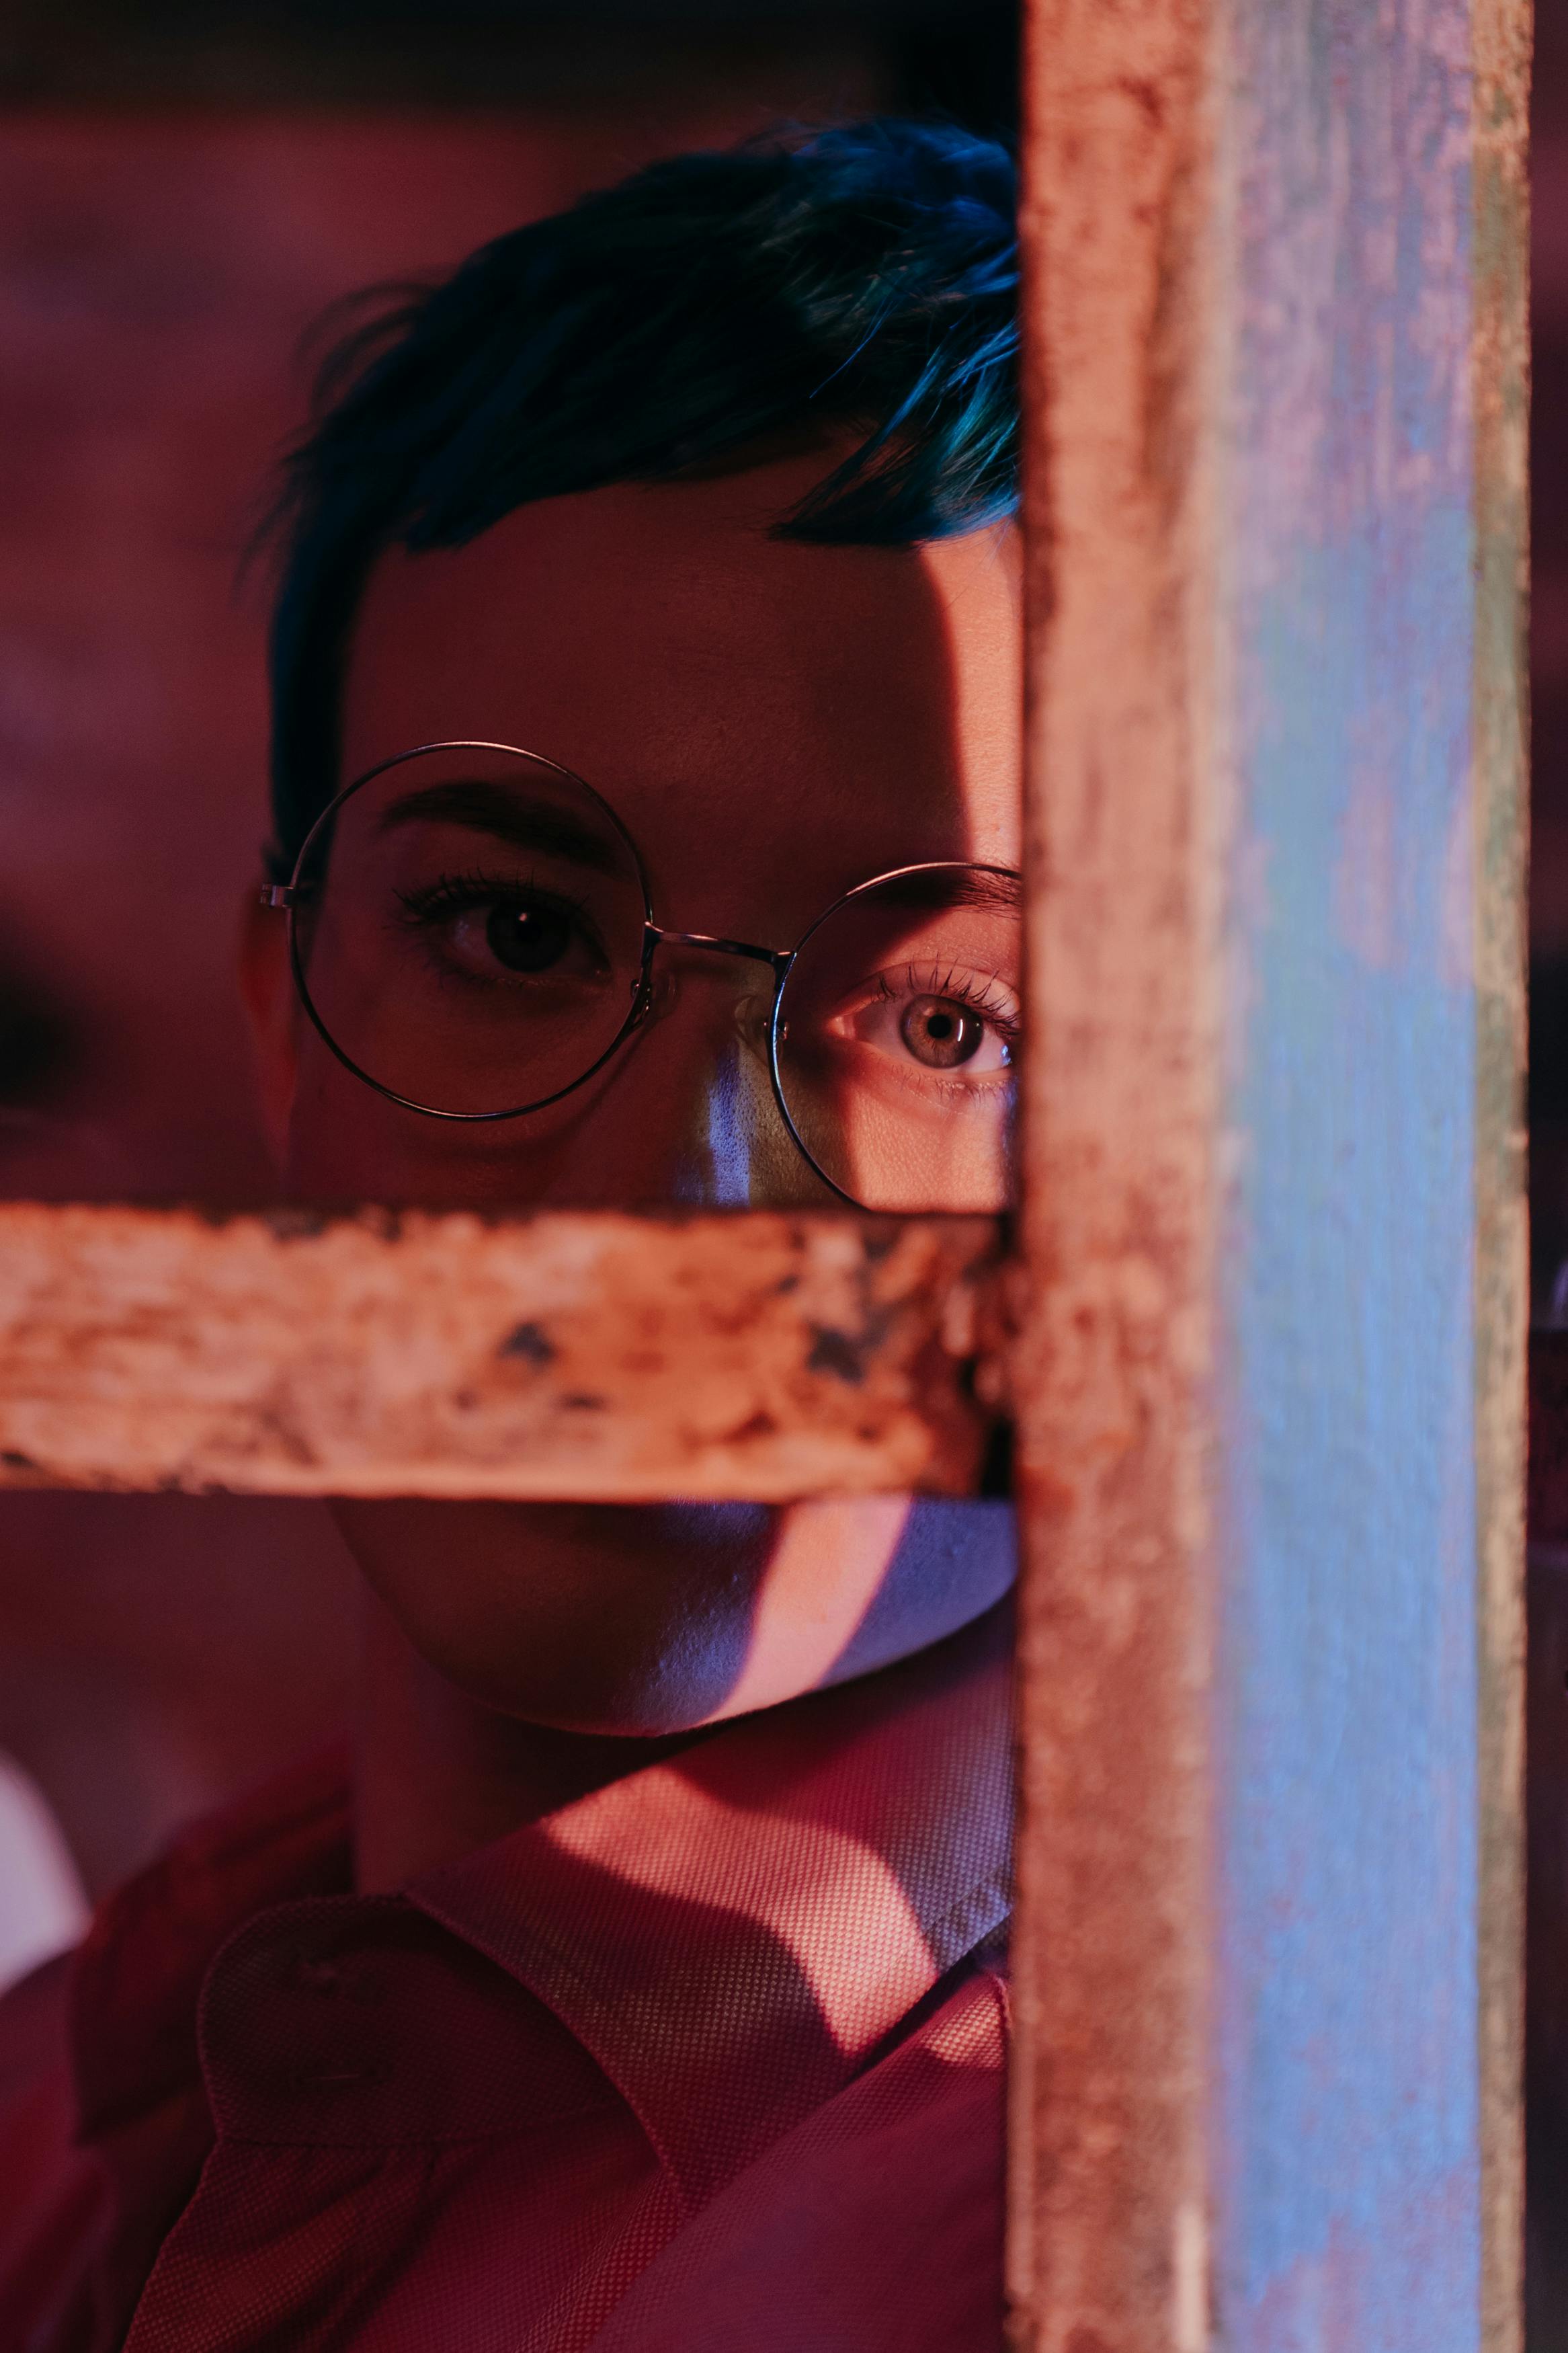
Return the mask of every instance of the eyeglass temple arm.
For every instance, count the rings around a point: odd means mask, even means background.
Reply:
[[[648,937],[655,943],[692,947],[716,953],[735,955],[769,965],[777,975],[782,975],[793,961],[794,951],[777,950],[729,938],[666,929],[649,923],[646,927]]]

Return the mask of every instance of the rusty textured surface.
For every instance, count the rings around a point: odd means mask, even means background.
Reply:
[[[1034,0],[1027,66],[1031,902],[1026,1244],[1036,1283],[1016,1378],[1025,1544],[1022,1812],[1009,2273],[1016,2342],[1038,2353],[1195,2353],[1195,2348],[1505,2353],[1519,2335],[1521,1174],[1519,1145],[1524,13],[1515,0],[1437,0],[1417,11],[1277,0]]]
[[[1198,658],[1204,632],[1202,375],[1205,10],[1196,0],[1035,0],[1026,50],[1026,185],[1030,872],[1026,1247],[1036,1282],[1018,1377],[1018,1458],[1026,1568],[1020,1634],[1023,1730],[1008,2278],[1015,2343],[1037,2353],[1194,2353],[1207,2341],[1203,2022],[1207,1805],[1200,1704],[1207,1643],[1205,1380],[1211,1351],[1209,1159],[1215,1116],[1215,916],[1221,846],[1205,775]]]
[[[680,1495],[768,1501],[823,1492],[967,1491],[980,1470],[986,1421],[973,1397],[984,1288],[999,1243],[989,1222],[764,1215],[647,1220],[615,1214],[557,1214],[514,1221],[376,1212],[333,1219],[16,1204],[0,1207],[0,1481],[13,1484],[257,1492],[624,1500]]]
[[[1521,2090],[1524,2062],[1526,1638],[1526,1329],[1530,1282],[1524,1132],[1529,797],[1528,721],[1529,93],[1531,24],[1530,0],[1474,0],[1473,188],[1476,576],[1473,777],[1475,845],[1476,1134],[1475,1381],[1478,1580],[1479,1790],[1479,2002],[1482,2253],[1481,2341],[1486,2353],[1515,2353],[1521,2342],[1525,2233],[1524,2131]]]

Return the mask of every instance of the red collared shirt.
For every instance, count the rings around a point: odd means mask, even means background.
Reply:
[[[1001,2087],[1005,1994],[992,1958],[1006,1914],[1010,1768],[1005,1615],[999,1614],[881,1674],[732,1724],[392,1896],[351,1895],[342,1783],[321,1771],[196,1831],[105,1905],[79,1955],[37,1973],[0,2003],[0,2345],[8,2353],[994,2353],[1000,2341]]]

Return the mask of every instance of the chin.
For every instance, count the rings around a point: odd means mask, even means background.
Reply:
[[[1003,1504],[889,1497],[818,1501],[784,1509],[735,1504],[534,1505],[406,1500],[336,1504],[337,1520],[369,1583],[417,1653],[461,1693],[504,1715],[566,1731],[647,1737],[679,1733],[874,1671],[950,1634],[997,1600],[1012,1581],[1015,1561],[1012,1514]]]
[[[605,1643],[604,1614],[591,1611],[576,1633],[552,1626],[547,1649],[527,1623],[501,1630],[490,1623],[480,1628],[422,1627],[400,1610],[404,1630],[430,1665],[468,1696],[505,1715],[563,1732],[651,1739],[698,1728],[722,1713],[747,1656],[749,1622],[712,1611],[703,1623],[651,1624],[618,1630],[614,1643]]]
[[[371,1588],[426,1663],[465,1694],[499,1712],[563,1730],[648,1737],[692,1728],[721,1713],[745,1664],[752,1629],[754,1596],[768,1556],[773,1512],[752,1506],[543,1506],[400,1501],[339,1503],[333,1514]]]

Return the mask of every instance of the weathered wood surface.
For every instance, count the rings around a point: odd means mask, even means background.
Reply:
[[[1525,2061],[1527,1610],[1526,1522],[1529,1261],[1524,1087],[1527,1039],[1529,766],[1527,616],[1529,591],[1528,406],[1530,373],[1528,127],[1532,0],[1472,0],[1469,221],[1474,608],[1471,679],[1472,909],[1474,953],[1474,1356],[1477,1585],[1477,1927],[1482,2343],[1487,2353],[1516,2353],[1525,2338]]]
[[[1332,0],[1032,0],[1026,78],[1031,885],[1026,1246],[1036,1293],[1015,1377],[1024,1543],[1023,1776],[1009,2272],[1016,2343],[1046,2353],[1472,2353],[1517,2347],[1520,2313],[1521,1632],[1523,152],[1526,11],[1513,0],[1348,6]]]
[[[132,1488],[624,1500],[674,1495],[773,1500],[807,1493],[914,1488],[963,1493],[976,1482],[987,1424],[974,1397],[980,1314],[999,1244],[989,1222],[758,1215],[647,1221],[615,1214],[548,1215],[514,1222],[379,1212],[336,1219],[12,1205],[0,1207],[0,1482]]]
[[[1008,2281],[1016,2344],[1030,2353],[1194,2353],[1208,2342],[1203,1975],[1208,1944],[1205,1754],[1199,1715],[1209,1643],[1208,1382],[1215,1356],[1211,1151],[1217,1106],[1215,927],[1224,838],[1205,787],[1205,716],[1191,691],[1207,615],[1200,386],[1206,314],[1197,222],[1205,170],[1203,10],[1173,0],[1113,10],[1099,0],[1034,0],[1026,54],[1026,510],[1029,616],[1026,1198],[1022,1234],[1035,1282],[1018,1380],[1018,1468],[1025,1566],[1020,1618],[1022,1767],[1009,2180]]]

